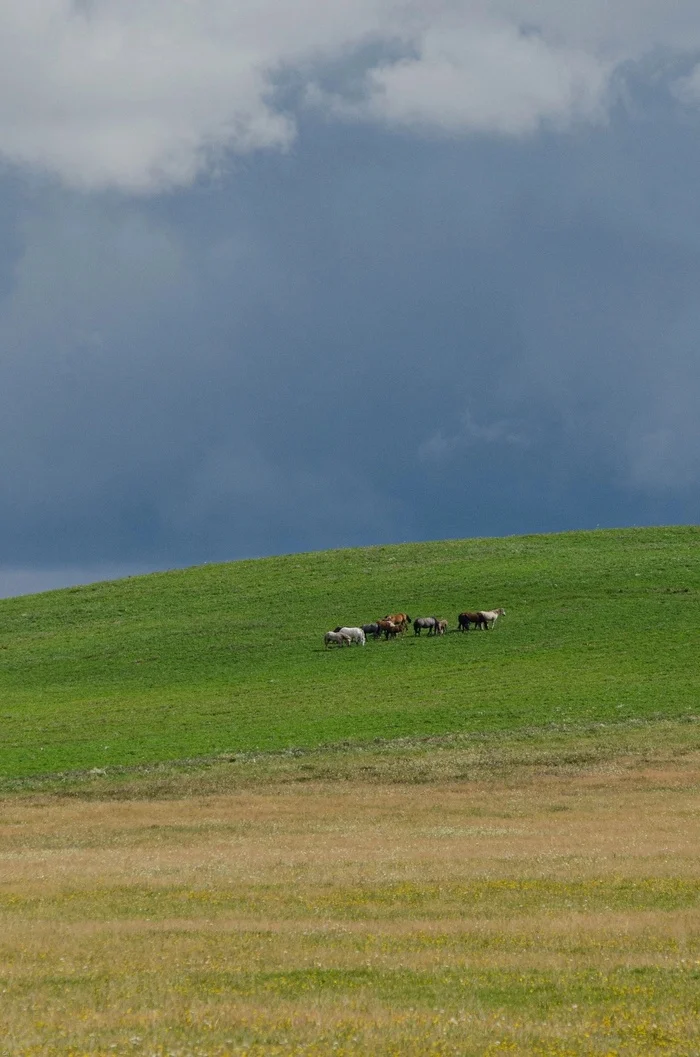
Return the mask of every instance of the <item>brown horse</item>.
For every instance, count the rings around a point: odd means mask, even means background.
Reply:
[[[471,623],[476,627],[484,629],[488,628],[487,622],[481,612],[463,612],[458,615],[458,623],[460,631],[464,632],[469,630]]]
[[[385,616],[384,619],[390,621],[399,627],[402,633],[410,625],[411,619],[409,615],[405,613],[396,613]]]
[[[397,634],[402,630],[400,626],[388,619],[384,619],[377,622],[380,633],[384,633],[386,640],[396,638]]]

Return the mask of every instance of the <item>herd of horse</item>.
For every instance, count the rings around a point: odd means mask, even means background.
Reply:
[[[357,644],[364,646],[368,636],[379,640],[384,634],[385,640],[394,639],[406,632],[409,627],[413,626],[414,636],[420,636],[425,629],[430,637],[444,635],[448,627],[448,621],[434,617],[420,617],[413,620],[407,613],[396,613],[388,615],[381,620],[356,627],[338,626],[324,635],[324,643],[326,647],[333,645],[341,646]],[[468,632],[471,626],[478,629],[487,631],[492,629],[498,617],[505,614],[503,607],[488,611],[465,611],[458,615],[458,629],[462,632]]]

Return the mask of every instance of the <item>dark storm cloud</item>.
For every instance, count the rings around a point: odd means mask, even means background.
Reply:
[[[694,189],[700,154],[697,124],[657,85],[654,107],[619,110],[607,125],[527,140],[424,141],[367,127],[303,118],[296,148],[285,155],[252,156],[227,177],[187,192],[137,202],[113,195],[86,197],[38,185],[29,193],[6,180],[0,311],[0,486],[4,503],[0,547],[15,583],[50,586],[86,567],[150,568],[279,551],[417,538],[492,534],[610,524],[696,520],[700,451],[695,412],[700,389],[696,292],[700,278],[700,206]],[[16,579],[35,567],[54,570],[41,582]]]

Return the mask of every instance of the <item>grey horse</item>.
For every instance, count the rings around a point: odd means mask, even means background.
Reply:
[[[438,623],[437,617],[423,617],[421,618],[416,618],[413,623],[414,633],[416,636],[420,636],[422,630],[428,630],[428,635],[435,634]]]

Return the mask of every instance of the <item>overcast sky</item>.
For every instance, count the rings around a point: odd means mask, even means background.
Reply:
[[[3,0],[0,26],[0,594],[13,594],[148,570],[273,553],[406,540],[699,520],[700,470],[700,7],[695,0],[220,0]]]

